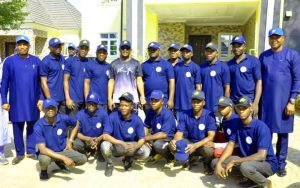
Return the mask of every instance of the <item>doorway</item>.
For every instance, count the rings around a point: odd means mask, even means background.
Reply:
[[[195,63],[199,64],[205,61],[205,56],[204,51],[205,53],[205,47],[207,43],[211,42],[211,38],[213,38],[209,35],[193,35],[189,36],[189,43],[193,48],[193,55],[192,59]]]

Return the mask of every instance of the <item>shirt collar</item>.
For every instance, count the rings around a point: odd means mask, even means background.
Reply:
[[[57,114],[55,118],[54,126],[60,122],[61,120],[61,118],[59,114]],[[43,118],[43,122],[45,125],[52,126],[47,120],[45,116]]]

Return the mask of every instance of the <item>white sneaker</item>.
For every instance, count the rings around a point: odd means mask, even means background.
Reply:
[[[1,154],[0,155],[0,163],[1,165],[5,165],[9,164],[9,162],[5,157],[3,153]]]

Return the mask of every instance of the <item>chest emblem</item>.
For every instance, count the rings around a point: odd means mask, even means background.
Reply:
[[[97,129],[101,128],[102,125],[99,121],[96,125],[96,128],[99,128]]]
[[[191,73],[190,72],[186,72],[186,76],[187,78],[191,77]]]
[[[244,66],[243,66],[241,67],[240,68],[240,72],[245,73],[247,70],[248,69]]]
[[[199,130],[203,131],[205,129],[205,125],[203,124],[199,124],[198,127]]]
[[[212,77],[216,76],[216,71],[214,70],[213,69],[210,73],[211,78]]]
[[[134,129],[131,127],[129,127],[127,131],[130,135],[131,134],[134,132]]]
[[[162,70],[162,68],[160,67],[156,67],[156,72],[161,72]]]
[[[63,130],[62,129],[58,129],[57,131],[57,135],[60,136],[63,132]]]
[[[252,138],[249,136],[247,136],[246,139],[246,143],[248,144],[252,144]]]

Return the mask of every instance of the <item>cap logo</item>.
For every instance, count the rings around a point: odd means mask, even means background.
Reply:
[[[150,46],[154,46],[154,43],[151,43]]]
[[[275,33],[277,31],[274,29],[273,28],[272,33]]]
[[[127,96],[130,94],[127,92],[122,95]]]
[[[183,46],[186,48],[189,46],[187,44]]]
[[[102,44],[100,47],[104,47]]]
[[[54,42],[58,42],[58,39],[55,39]]]
[[[95,97],[92,93],[92,95],[90,95],[90,98],[94,98]]]
[[[247,100],[244,98],[242,98],[238,101],[241,102],[245,102]]]
[[[239,37],[236,37],[235,40],[239,40]]]
[[[194,94],[195,95],[199,95],[200,94],[199,91],[195,91]]]
[[[24,37],[21,37],[21,39],[24,39]]]
[[[175,44],[171,44],[171,47],[175,46]]]
[[[122,43],[126,44],[129,42],[125,41]]]
[[[224,98],[220,98],[219,101],[219,102],[223,102],[225,99]]]
[[[84,41],[82,42],[86,44],[87,42],[88,41]]]
[[[207,46],[212,46],[213,44],[212,43],[208,43]]]

